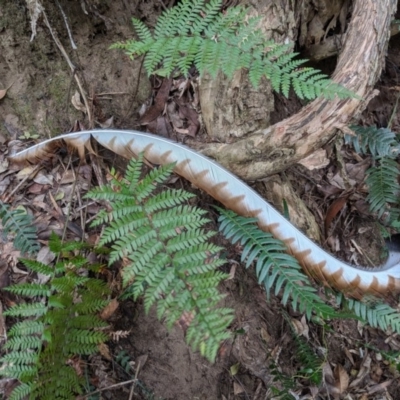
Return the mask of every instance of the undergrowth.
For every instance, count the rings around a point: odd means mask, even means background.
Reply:
[[[299,378],[308,382],[312,385],[318,386],[322,383],[323,377],[323,365],[326,360],[322,359],[315,354],[313,350],[304,338],[299,336],[288,314],[284,311],[283,315],[290,328],[291,336],[293,340],[294,350],[294,358],[302,366],[297,371],[295,376],[291,376],[283,372],[272,356],[270,357],[269,366],[269,371],[272,377],[270,386],[269,387],[275,399],[284,400],[292,400],[296,398],[293,393],[295,388],[296,379]]]
[[[318,70],[303,65],[307,60],[297,59],[298,53],[291,52],[292,44],[278,44],[271,40],[266,40],[263,33],[258,27],[261,18],[248,16],[248,9],[243,6],[228,7],[223,14],[221,10],[222,0],[182,0],[178,4],[164,12],[158,19],[153,32],[139,19],[133,18],[132,22],[138,36],[138,40],[133,39],[123,43],[116,43],[111,47],[122,49],[132,58],[145,55],[144,66],[149,75],[154,74],[167,77],[182,74],[186,77],[193,64],[202,76],[207,71],[214,79],[220,70],[231,79],[235,71],[243,69],[248,71],[250,81],[256,88],[263,76],[269,79],[274,90],[288,96],[290,88],[293,88],[298,97],[305,99],[312,99],[321,96],[331,99],[335,97],[346,98],[355,96],[352,92],[334,82]]]
[[[77,395],[83,393],[84,380],[79,371],[82,356],[86,356],[97,352],[99,344],[104,342],[109,338],[103,330],[107,325],[96,314],[108,304],[109,290],[104,281],[84,275],[81,270],[97,273],[101,266],[89,264],[83,255],[74,256],[75,251],[83,252],[85,245],[80,243],[64,243],[53,233],[49,242],[49,249],[60,258],[53,268],[39,262],[26,259],[22,260],[26,267],[41,276],[41,282],[16,284],[5,289],[12,293],[27,298],[26,302],[15,305],[6,311],[4,315],[18,319],[8,333],[8,339],[3,348],[7,352],[0,360],[0,376],[18,379],[20,383],[12,392],[9,399],[14,400],[26,398],[44,400],[63,399],[73,399]]]
[[[222,249],[209,241],[215,233],[204,228],[208,221],[203,210],[187,205],[195,195],[181,190],[167,189],[163,187],[174,168],[173,164],[162,166],[143,175],[143,154],[129,163],[125,177],[120,179],[113,170],[111,183],[87,193],[87,198],[108,201],[111,209],[99,212],[93,226],[106,225],[98,246],[111,245],[109,264],[122,260],[123,283],[135,300],[143,296],[146,313],[155,305],[158,317],[165,320],[169,328],[177,322],[185,329],[187,341],[210,361],[214,361],[221,343],[232,336],[228,328],[233,319],[233,310],[220,306],[224,296],[218,292],[217,285],[228,276],[217,269],[225,262],[218,256]],[[102,330],[106,324],[95,315],[107,303],[108,289],[103,282],[81,273],[82,267],[96,274],[98,266],[89,265],[83,257],[74,253],[83,250],[84,244],[63,244],[53,234],[49,248],[61,258],[53,269],[38,262],[25,259],[24,264],[33,271],[50,277],[48,282],[16,285],[7,290],[32,300],[10,308],[6,313],[9,317],[23,318],[11,328],[4,349],[9,352],[1,358],[0,375],[20,380],[10,399],[16,400],[28,395],[33,398],[68,398],[83,392],[84,380],[73,366],[76,359],[97,351],[97,346],[108,338]],[[315,316],[321,319],[352,317],[378,328],[400,333],[400,315],[398,311],[379,300],[371,298],[360,301],[348,299],[337,293],[335,306],[329,305],[320,297],[294,257],[287,254],[285,245],[270,234],[258,229],[255,218],[243,218],[228,210],[219,209],[220,231],[233,243],[240,243],[243,249],[241,257],[247,268],[254,265],[258,282],[264,286],[268,297],[271,292],[280,297],[282,304],[304,314],[310,319]],[[397,139],[390,130],[371,128],[356,128],[357,136],[345,139],[360,153],[370,152],[378,164],[386,166],[384,159],[394,160],[400,150]],[[370,199],[372,209],[380,215],[388,211],[388,206],[394,199],[391,194],[398,191],[398,182],[381,179],[378,189],[373,179],[368,181],[371,190]],[[320,361],[302,340],[297,338],[298,355],[305,368],[298,373],[314,384],[318,384],[321,377]],[[15,225],[16,215],[3,205],[3,226],[11,226],[10,231],[22,237],[30,219],[23,215],[18,231]],[[282,383],[283,389],[276,389],[275,394],[285,398],[290,395],[291,385],[276,365],[271,365],[271,374]],[[32,232],[28,227],[28,237],[22,241],[27,252],[34,249]],[[368,176],[376,174],[373,166]],[[325,295],[333,305],[331,294]],[[127,359],[121,359],[121,364],[127,364]],[[389,174],[384,166],[383,174]],[[390,213],[395,208],[392,203]]]

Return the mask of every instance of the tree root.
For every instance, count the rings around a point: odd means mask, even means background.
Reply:
[[[345,38],[343,50],[339,57],[333,79],[358,95],[360,99],[351,99],[341,100],[337,98],[331,101],[321,98],[316,99],[296,114],[266,129],[229,144],[213,143],[201,144],[190,141],[190,145],[203,153],[215,159],[231,171],[247,180],[256,180],[284,170],[324,145],[340,130],[346,130],[351,121],[359,116],[374,95],[374,85],[379,78],[384,65],[390,33],[390,24],[397,7],[397,0],[355,0],[352,17]]]

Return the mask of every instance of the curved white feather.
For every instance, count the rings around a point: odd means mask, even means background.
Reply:
[[[83,147],[90,147],[90,138],[92,137],[103,146],[120,155],[129,158],[144,151],[147,159],[154,164],[160,164],[176,162],[175,172],[184,177],[219,201],[227,207],[244,216],[257,217],[261,228],[272,233],[276,237],[284,241],[290,251],[298,260],[308,274],[320,281],[355,297],[362,297],[365,293],[377,295],[387,296],[400,289],[400,261],[399,252],[392,249],[388,260],[384,266],[374,269],[351,266],[337,259],[325,251],[308,238],[251,188],[238,178],[217,163],[185,146],[161,137],[137,131],[117,130],[105,129],[107,130],[94,130],[62,135],[46,141],[20,152],[9,159],[18,162],[36,160],[54,146],[63,141],[68,145],[78,149],[82,153]]]

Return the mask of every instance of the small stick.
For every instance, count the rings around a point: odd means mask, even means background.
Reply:
[[[135,378],[128,381],[122,382],[108,386],[109,387],[99,389],[83,396],[82,399],[83,399],[87,398],[95,394],[100,393],[104,391],[127,385],[133,383],[138,379]]]
[[[18,191],[19,189],[27,180],[35,175],[41,166],[40,164],[39,164],[34,167],[34,168],[31,172],[31,173],[25,176],[18,184],[6,197],[3,202],[6,203],[7,203],[14,194],[14,193]]]
[[[76,51],[77,47],[73,39],[71,30],[70,30],[67,17],[62,8],[58,0],[56,0],[56,3],[60,10],[64,20],[64,22],[66,26],[69,38],[70,38],[72,49]]]
[[[70,59],[65,49],[61,43],[58,39],[49,22],[46,13],[43,11],[44,20],[51,34],[54,41],[59,49],[66,60],[73,74],[76,81],[85,105],[86,110],[88,115],[89,123],[90,128],[93,128],[93,118],[89,104],[82,85],[80,80],[76,72],[76,68]]]

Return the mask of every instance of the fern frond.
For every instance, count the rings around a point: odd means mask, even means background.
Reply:
[[[107,333],[97,329],[107,326],[96,314],[107,305],[110,292],[105,283],[94,278],[79,275],[80,268],[87,266],[87,261],[80,255],[74,256],[75,250],[87,247],[76,242],[63,244],[53,233],[50,239],[49,246],[61,259],[52,270],[37,261],[23,260],[26,266],[32,266],[35,271],[46,273],[50,278],[46,284],[27,284],[15,285],[8,288],[11,292],[32,298],[40,297],[42,301],[15,305],[5,312],[5,315],[34,318],[36,319],[26,319],[14,325],[10,330],[7,341],[3,348],[10,351],[0,359],[0,376],[12,377],[20,380],[20,385],[15,388],[10,398],[17,399],[29,394],[30,399],[71,399],[82,393],[83,382],[75,369],[66,364],[74,355],[90,355],[97,351],[99,344],[107,340]]]
[[[386,128],[352,126],[351,128],[357,136],[345,135],[345,144],[352,144],[354,148],[358,153],[365,154],[371,153],[375,163],[367,172],[367,177],[366,182],[369,187],[369,192],[367,199],[370,204],[370,208],[371,212],[376,212],[380,219],[386,211],[390,216],[385,220],[394,221],[400,216],[399,201],[400,186],[398,182],[400,174],[399,168],[395,159],[400,154],[400,145],[394,132]],[[387,206],[391,203],[391,207]]]
[[[6,235],[13,235],[14,237],[13,243],[14,247],[24,253],[36,253],[39,249],[39,245],[37,241],[36,228],[33,223],[33,218],[22,209],[17,208],[12,210],[9,206],[0,201],[0,216],[2,224],[3,232]]]
[[[309,68],[298,69],[306,60],[295,60],[297,54],[291,52],[291,45],[274,43],[265,39],[261,30],[256,27],[260,18],[248,17],[246,8],[242,6],[230,7],[223,13],[220,12],[222,0],[213,0],[205,5],[203,0],[183,0],[175,6],[166,11],[160,16],[152,34],[139,20],[133,20],[133,24],[138,34],[139,40],[130,40],[125,43],[117,43],[114,48],[124,49],[129,56],[133,57],[145,54],[144,65],[149,75],[153,73],[163,76],[170,76],[175,73],[187,75],[192,64],[196,66],[201,75],[208,71],[214,79],[220,71],[229,77],[242,68],[248,70],[251,83],[256,87],[263,76],[271,80],[272,88],[288,97],[291,86],[300,98],[311,99],[321,95],[331,99],[336,96],[340,98],[357,97],[354,93],[335,83],[319,71]]]
[[[245,261],[247,269],[256,260],[256,273],[259,283],[264,285],[268,295],[275,284],[275,295],[277,295],[282,289],[282,302],[285,306],[290,299],[293,308],[306,313],[307,317],[311,317],[312,312],[324,316],[330,316],[335,315],[335,311],[322,301],[309,281],[308,277],[302,273],[301,267],[295,258],[287,254],[285,245],[270,234],[262,231],[255,225],[256,219],[240,217],[233,212],[228,210],[218,209],[221,214],[219,218],[220,226],[220,230],[224,235],[228,239],[234,244],[238,242],[243,246],[243,251],[241,257],[242,261]]]
[[[400,151],[400,147],[394,132],[387,128],[378,128],[374,126],[367,127],[357,126],[351,126],[350,128],[357,134],[354,136],[347,134],[344,135],[345,140],[345,144],[350,144],[353,146],[357,153],[364,154],[370,154],[375,158],[388,156],[392,158],[397,156]]]
[[[33,384],[29,384],[23,383],[14,388],[9,397],[9,400],[22,400],[28,396],[31,393]]]
[[[370,208],[371,212],[377,212],[379,219],[385,211],[388,211],[387,205],[388,203],[397,204],[399,203],[400,186],[398,180],[400,172],[396,161],[387,157],[383,157],[377,160],[378,164],[370,168],[367,172],[367,177],[366,182],[370,189],[367,199],[370,204]]]
[[[352,299],[346,299],[342,294],[338,294],[336,299],[339,306],[346,308],[351,311],[361,320],[366,322],[373,327],[381,329],[385,331],[389,329],[397,333],[400,333],[400,313],[389,305],[381,302],[376,299],[370,299],[366,301],[360,301]]]
[[[100,244],[113,243],[109,263],[120,259],[129,260],[122,273],[124,286],[132,285],[129,291],[135,299],[143,295],[146,313],[153,305],[157,305],[157,314],[159,318],[166,318],[167,326],[171,327],[177,321],[189,314],[187,340],[194,348],[199,348],[202,354],[210,360],[214,361],[220,342],[231,336],[227,329],[233,318],[233,312],[229,309],[218,308],[218,303],[222,298],[215,287],[228,275],[215,271],[223,262],[217,256],[221,249],[207,241],[215,234],[202,228],[208,220],[204,217],[205,211],[185,204],[193,195],[181,190],[166,190],[159,193],[159,188],[168,178],[173,168],[173,164],[154,169],[140,179],[138,172],[142,167],[143,156],[139,155],[138,160],[132,160],[128,168],[128,173],[118,184],[101,191],[96,190],[96,198],[101,199],[113,198],[112,207],[108,217],[113,221],[104,230]],[[110,196],[110,190],[116,189],[125,196],[119,198]],[[173,31],[173,27],[164,19],[165,29]],[[186,16],[190,19],[196,14],[186,10]],[[91,191],[87,196],[93,199]],[[101,214],[102,221],[107,219]],[[202,4],[201,0],[194,4]],[[212,4],[210,10],[214,12]]]

